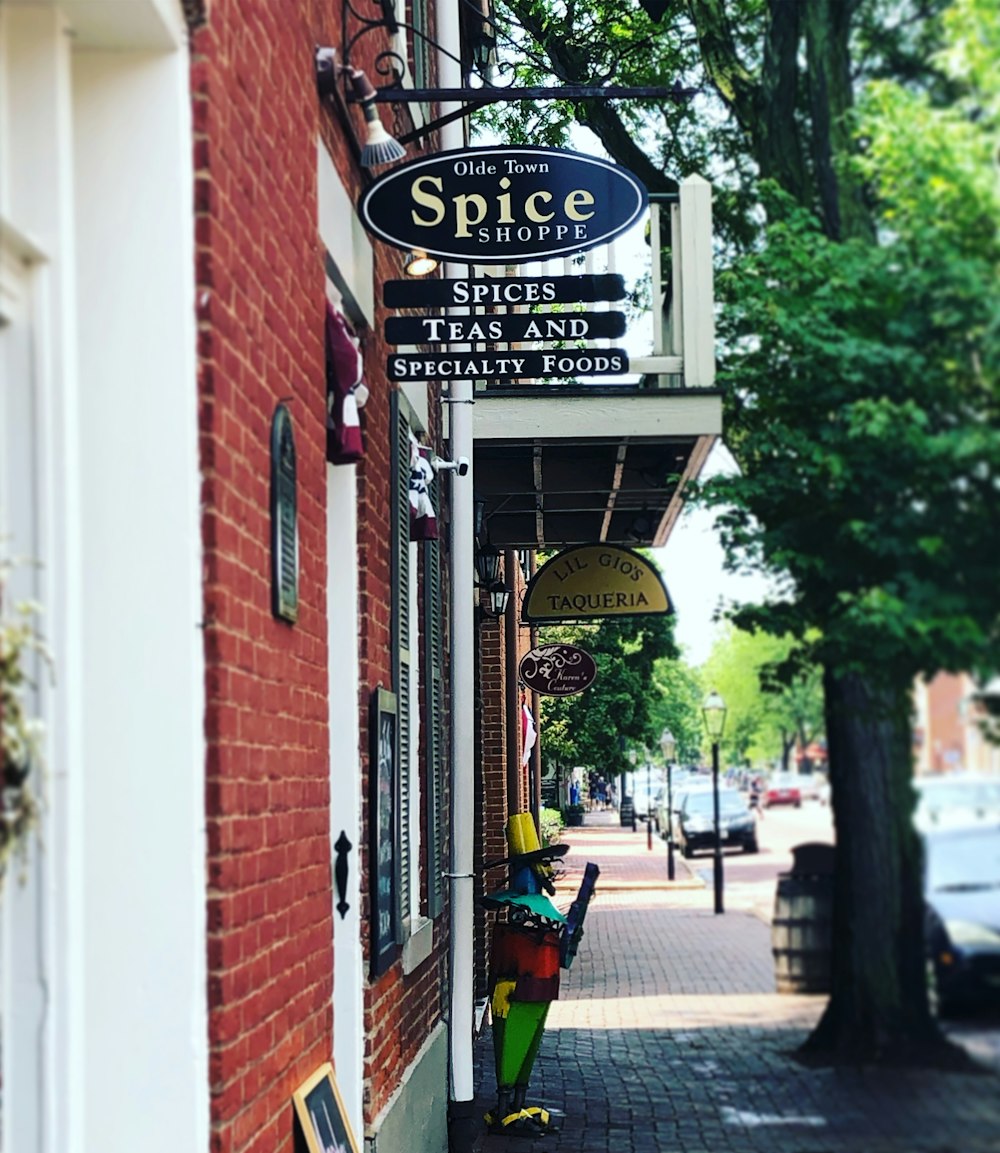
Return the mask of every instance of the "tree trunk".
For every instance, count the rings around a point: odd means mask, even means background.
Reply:
[[[849,116],[853,103],[853,86],[850,70],[850,35],[853,6],[843,0],[810,0],[802,9],[806,46],[807,72],[813,172],[825,232],[832,239],[841,240],[853,237],[874,240],[874,231],[858,180],[851,173],[846,161],[856,150]]]
[[[970,1064],[964,1054],[944,1039],[929,1011],[924,956],[921,845],[912,823],[913,802],[908,690],[876,692],[856,673],[840,675],[827,670],[824,677],[830,769],[837,849],[833,915],[832,993],[823,1018],[802,1049],[803,1056],[836,1063],[876,1062],[935,1064],[952,1067]]]
[[[795,734],[782,730],[782,771],[786,773],[790,772],[790,755],[795,743]]]

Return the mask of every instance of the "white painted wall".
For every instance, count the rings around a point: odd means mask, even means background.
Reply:
[[[79,437],[84,615],[83,752],[87,783],[85,799],[87,915],[85,929],[87,1150],[127,1150],[139,1136],[146,1152],[204,1148],[208,1140],[203,708],[204,704],[194,316],[191,133],[186,53],[162,55],[86,52],[74,58],[75,153],[80,385]]]
[[[0,9],[0,221],[34,242],[22,275],[32,304],[23,321],[33,356],[29,380],[15,355],[4,359],[17,377],[18,405],[0,419],[0,457],[14,438],[25,446],[18,474],[31,473],[32,486],[17,483],[17,523],[29,525],[44,567],[37,578],[59,679],[40,701],[49,732],[48,804],[41,841],[33,846],[25,886],[11,889],[3,905],[3,1148],[21,1153],[78,1153],[207,1148],[209,1129],[205,947],[203,684],[194,321],[191,132],[182,14],[177,0],[122,0],[114,5],[4,2]]]

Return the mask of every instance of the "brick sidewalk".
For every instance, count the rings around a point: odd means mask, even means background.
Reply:
[[[825,998],[775,994],[768,926],[747,912],[711,913],[711,895],[677,858],[677,883],[667,887],[664,843],[647,850],[645,834],[618,827],[616,814],[597,813],[581,829],[565,830],[571,847],[557,900],[565,908],[585,860],[596,860],[602,871],[577,960],[563,979],[560,999],[553,1003],[530,1085],[529,1102],[566,1112],[562,1132],[542,1137],[484,1135],[477,1147],[484,1153],[546,1151],[554,1153],[975,1153],[1000,1153],[1000,1079],[990,1073],[976,1076],[926,1071],[809,1069],[791,1056],[821,1013]],[[478,1096],[485,1112],[496,1097],[489,1030],[476,1046]]]

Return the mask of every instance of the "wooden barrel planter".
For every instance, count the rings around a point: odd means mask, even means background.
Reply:
[[[812,867],[808,871],[779,874],[772,925],[772,945],[777,991],[784,993],[817,994],[829,993],[831,985],[832,921],[833,882],[831,849],[828,861],[821,856],[817,863],[813,854],[802,854]]]

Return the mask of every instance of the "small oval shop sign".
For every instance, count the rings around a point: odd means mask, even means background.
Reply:
[[[519,664],[519,677],[526,686],[542,695],[564,697],[582,692],[595,681],[597,673],[597,666],[592,656],[581,648],[568,644],[553,644],[536,647],[523,656]]]
[[[443,258],[482,263],[514,263],[584,251],[611,240],[634,224],[646,206],[646,190],[633,174],[610,162],[560,149],[540,147],[490,147],[446,152],[396,167],[375,181],[362,198],[358,209],[366,229],[391,244],[406,250],[417,250]]]

